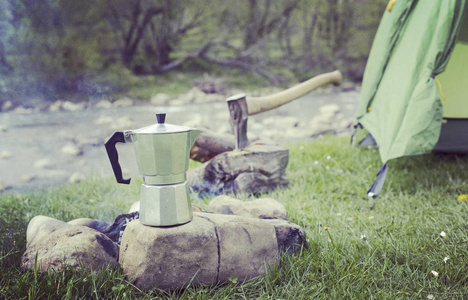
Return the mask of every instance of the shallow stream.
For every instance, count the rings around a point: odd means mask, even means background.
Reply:
[[[10,112],[0,113],[0,183],[4,186],[10,186],[9,191],[18,192],[41,189],[62,184],[68,181],[94,175],[108,177],[114,176],[104,146],[105,141],[116,131],[139,128],[155,123],[155,112],[167,112],[166,123],[187,125],[226,133],[230,131],[228,108],[225,101],[208,103],[188,104],[181,106],[160,107],[143,105],[122,108],[100,109],[91,109],[82,111],[40,112],[22,114]],[[267,137],[281,144],[289,142],[303,141],[311,139],[307,127],[311,119],[317,115],[319,106],[335,103],[340,107],[340,112],[348,118],[355,117],[359,95],[357,91],[342,92],[338,91],[312,93],[276,109],[249,117],[248,128],[249,138],[264,136],[268,132]],[[132,146],[123,144],[118,146],[120,160],[125,176],[138,176]],[[289,130],[290,134],[285,134],[285,129]]]

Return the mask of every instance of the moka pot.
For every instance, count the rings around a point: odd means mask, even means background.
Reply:
[[[186,178],[189,162],[190,151],[201,131],[195,128],[175,125],[165,123],[165,114],[156,114],[157,124],[134,130],[120,131],[114,133],[110,139],[104,144],[115,176],[118,183],[129,184],[132,178],[124,179],[119,161],[116,143],[133,143],[138,169],[143,179],[140,195],[140,222],[145,225],[156,226],[171,226],[189,222],[192,218],[192,210]]]

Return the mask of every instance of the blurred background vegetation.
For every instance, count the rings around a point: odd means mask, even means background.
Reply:
[[[213,76],[237,76],[244,74],[260,78],[272,86],[305,80],[322,72],[340,69],[349,80],[359,82],[362,77],[368,53],[387,0],[139,0],[101,0],[87,1],[65,0],[0,0],[0,103],[7,101],[20,101],[24,105],[34,105],[34,101],[56,101],[59,97],[76,96],[108,97],[117,93],[125,93],[134,85],[179,80],[174,74],[209,74]]]

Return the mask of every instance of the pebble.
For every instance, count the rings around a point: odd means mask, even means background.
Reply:
[[[132,128],[133,126],[133,119],[127,116],[125,116],[113,121],[112,119],[111,124],[111,129],[118,130],[122,130],[126,129],[127,130]]]
[[[13,106],[13,103],[11,101],[7,100],[2,106],[2,110],[1,108],[2,111],[6,111],[10,110]]]
[[[34,167],[37,168],[41,169],[46,168],[50,168],[52,165],[51,161],[49,159],[45,158],[37,160],[34,164]]]
[[[79,111],[84,109],[85,107],[85,103],[75,103],[68,101],[66,101],[62,103],[62,109],[66,111]]]
[[[134,101],[132,99],[128,98],[123,98],[116,100],[113,104],[114,107],[129,107],[133,105],[134,103]]]
[[[5,150],[6,151],[2,151],[0,154],[0,158],[3,159],[9,159],[13,157],[13,156],[10,152]]]
[[[61,148],[62,153],[64,153],[73,156],[78,156],[83,154],[83,151],[77,146],[73,143],[69,143],[67,144]]]
[[[37,176],[33,175],[24,175],[18,178],[21,182],[23,182],[28,183],[33,181],[33,180],[37,179]]]
[[[0,181],[0,193],[8,190],[12,188],[12,184],[11,186],[9,183],[2,181]]]
[[[102,100],[98,102],[95,106],[95,108],[100,109],[109,109],[113,107],[112,103],[110,101],[106,100]]]
[[[61,110],[62,108],[62,101],[58,100],[59,101],[56,101],[49,106],[49,111],[52,112],[57,112]]]
[[[31,108],[25,108],[20,106],[16,108],[12,111],[15,113],[22,114],[31,114],[34,110]]]
[[[78,183],[84,180],[85,180],[85,176],[82,174],[78,172],[73,173],[69,178],[68,181],[70,183]]]
[[[98,125],[109,124],[113,123],[113,118],[109,116],[103,116],[105,117],[101,117],[94,121],[94,124]]]
[[[167,94],[163,93],[158,93],[150,98],[150,103],[151,105],[160,106],[167,105],[171,99],[171,96]]]

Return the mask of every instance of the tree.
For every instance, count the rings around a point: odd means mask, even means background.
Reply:
[[[7,0],[0,0],[0,73],[7,73],[12,72],[13,68],[7,60],[6,55],[5,45],[8,41],[12,34],[12,28],[11,23],[12,16],[10,4]]]
[[[248,0],[248,4],[247,8],[248,14],[247,19],[241,23],[244,32],[243,43],[244,50],[251,48],[279,28],[283,23],[287,23],[289,19],[299,3],[299,0],[274,1],[268,0],[261,1],[259,0]]]
[[[203,25],[207,15],[206,7],[197,4],[204,1],[160,0],[124,0],[120,1],[106,0],[109,13],[106,17],[116,32],[117,43],[123,64],[135,73],[140,75],[164,73],[177,67],[186,60],[194,56],[189,52],[181,59],[174,61],[170,56],[176,51],[180,51],[181,40],[185,38],[189,32]]]

